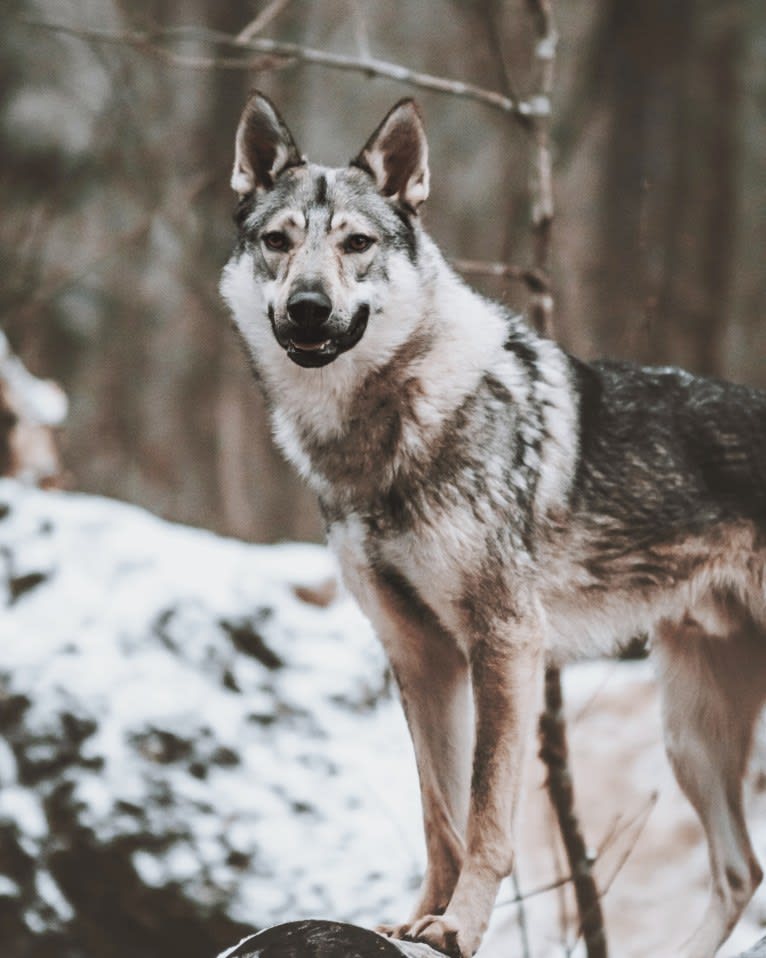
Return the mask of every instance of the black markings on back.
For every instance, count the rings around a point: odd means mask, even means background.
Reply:
[[[505,350],[514,354],[521,361],[529,375],[533,377],[537,375],[537,366],[538,356],[534,347],[530,341],[524,337],[521,329],[515,326],[510,329],[504,345]]]

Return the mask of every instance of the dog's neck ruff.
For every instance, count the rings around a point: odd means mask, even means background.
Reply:
[[[293,375],[268,383],[277,441],[324,500],[363,503],[366,497],[378,497],[413,472],[421,472],[437,448],[439,438],[465,400],[473,395],[497,357],[507,332],[505,318],[466,287],[432,251],[426,264],[420,266],[417,284],[407,283],[371,318],[368,332],[359,345],[317,375]]]
[[[534,506],[544,509],[562,499],[576,453],[577,425],[567,357],[553,344],[538,337],[518,318],[471,290],[447,265],[433,242],[421,231],[416,262],[399,260],[387,281],[379,285],[365,334],[359,343],[323,369],[302,369],[289,359],[272,334],[266,314],[267,290],[256,282],[246,253],[226,266],[222,288],[250,352],[271,411],[275,439],[315,491],[329,516],[386,511],[391,503],[428,496],[481,495],[480,488],[496,488],[495,497],[514,495],[534,499]],[[503,449],[506,462],[474,461],[476,447],[483,441],[488,448]],[[515,467],[506,475],[508,462]]]

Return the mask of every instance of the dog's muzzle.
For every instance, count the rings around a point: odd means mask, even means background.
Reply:
[[[340,332],[333,323],[330,300],[320,292],[303,292],[291,297],[287,305],[288,322],[277,329],[271,310],[270,317],[275,337],[292,361],[305,368],[318,368],[329,364],[340,355],[354,347],[361,339],[366,329],[370,311],[369,306],[364,304],[356,310],[348,327]]]

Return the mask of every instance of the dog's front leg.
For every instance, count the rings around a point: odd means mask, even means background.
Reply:
[[[451,635],[445,631],[434,615],[396,575],[374,573],[361,562],[351,562],[347,560],[343,567],[347,584],[372,622],[385,649],[396,678],[415,751],[421,792],[427,854],[426,874],[414,909],[406,922],[379,929],[395,937],[407,936],[413,922],[428,914],[439,914],[444,911],[455,889],[465,853],[465,833],[469,807],[473,729],[469,663]]]
[[[426,916],[412,926],[409,934],[451,954],[469,956],[477,950],[489,921],[500,882],[513,868],[513,827],[525,749],[534,722],[543,658],[542,630],[536,616],[528,616],[507,629],[493,628],[483,637],[474,642],[471,654],[471,671],[476,713],[475,751],[465,857],[457,885],[445,913],[440,916]]]
[[[380,630],[396,677],[416,756],[421,793],[427,856],[427,868],[418,899],[407,922],[388,931],[398,937],[409,935],[412,924],[427,914],[441,914],[446,908],[455,889],[465,854],[465,834],[469,803],[473,730],[471,720],[470,682],[468,664],[450,636],[439,630],[424,628],[422,622],[416,630],[401,623],[393,634]]]

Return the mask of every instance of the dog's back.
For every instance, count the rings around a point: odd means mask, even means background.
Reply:
[[[751,520],[763,530],[766,525],[766,393],[756,389],[695,376],[675,368],[647,368],[619,362],[599,362],[589,365],[576,363],[580,396],[581,456],[573,501],[575,508],[604,508],[607,502],[623,520],[641,526],[642,535],[698,532],[712,523],[740,520]]]

